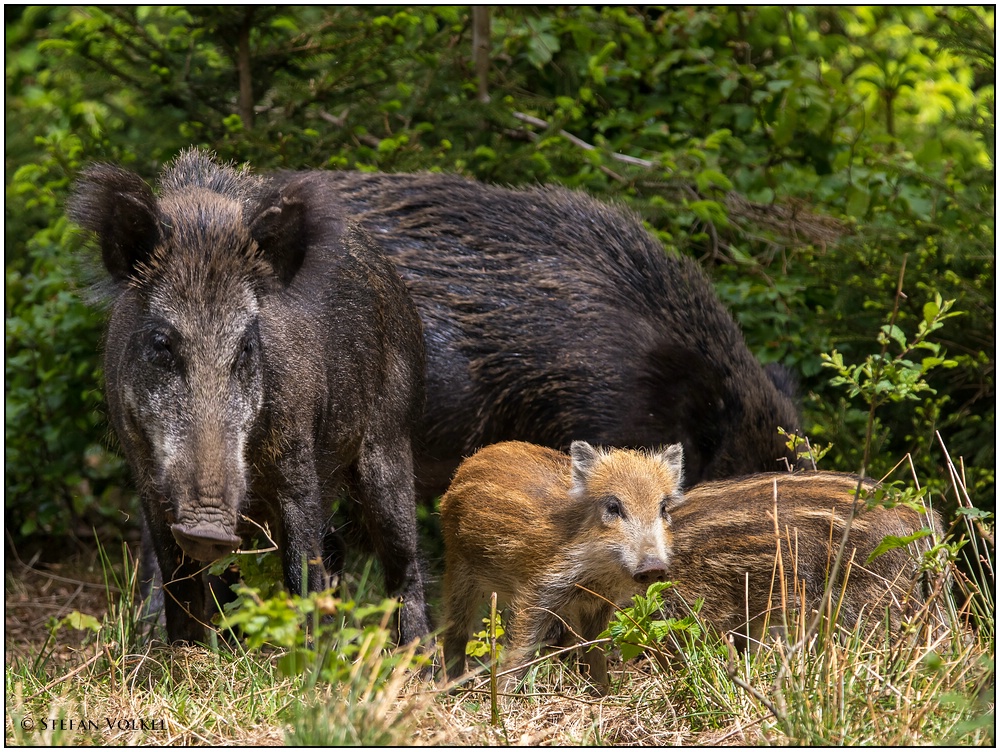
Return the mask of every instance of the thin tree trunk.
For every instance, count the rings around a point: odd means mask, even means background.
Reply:
[[[473,57],[478,86],[478,100],[486,104],[490,101],[488,76],[490,67],[490,6],[473,6]]]
[[[239,113],[245,128],[252,129],[254,122],[254,103],[252,85],[250,45],[250,35],[255,7],[249,6],[246,10],[244,18],[239,30],[238,47],[239,105]]]

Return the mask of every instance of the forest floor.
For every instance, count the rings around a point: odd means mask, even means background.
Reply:
[[[5,553],[4,591],[5,595],[5,621],[4,636],[5,664],[9,665],[13,659],[37,654],[43,647],[49,635],[47,625],[54,619],[58,620],[74,610],[101,619],[108,610],[108,597],[96,548],[87,552],[83,550],[35,552],[26,563],[9,545]],[[71,665],[76,645],[67,642],[64,654],[55,656]],[[78,632],[81,642],[84,634]]]
[[[81,735],[71,726],[98,718],[103,726],[110,707],[157,707],[152,698],[117,698],[111,670],[95,671],[95,638],[87,630],[53,626],[73,612],[94,617],[99,622],[109,619],[109,605],[121,596],[112,584],[110,598],[99,553],[84,546],[30,552],[25,557],[8,546],[6,554],[5,593],[6,742],[20,745],[131,744],[151,745],[196,744],[283,744],[289,738],[280,713],[266,714],[252,723],[237,720],[223,728],[191,729],[188,718],[151,718],[152,729],[91,730]],[[549,671],[537,678],[533,693],[524,696],[501,698],[502,719],[493,725],[486,691],[443,692],[416,674],[410,674],[378,713],[392,725],[406,727],[406,737],[386,741],[417,745],[674,745],[678,744],[741,745],[763,743],[755,723],[697,733],[676,722],[676,714],[656,691],[652,663],[643,660],[631,672],[627,695],[594,696],[574,672],[569,671],[557,660]],[[211,662],[211,651],[199,648],[173,649],[170,662],[189,666]],[[167,645],[150,646],[151,660],[162,662]],[[36,684],[28,687],[23,677],[35,674]],[[621,670],[621,663],[613,658],[610,668]],[[674,723],[663,722],[672,714]],[[222,712],[240,714],[237,709]]]
[[[352,676],[332,685],[307,681],[302,673],[288,677],[279,670],[281,651],[182,648],[126,634],[130,599],[105,582],[105,567],[97,550],[82,546],[20,552],[7,547],[5,579],[5,742],[21,746],[104,745],[185,746],[339,745],[586,746],[746,746],[796,744],[842,745],[993,744],[995,646],[993,640],[933,645],[905,651],[866,638],[809,650],[794,661],[773,646],[736,660],[707,641],[686,652],[669,674],[643,655],[625,664],[611,652],[612,692],[600,697],[561,660],[544,660],[530,674],[529,687],[513,696],[500,696],[495,714],[484,683],[446,692],[413,670],[383,670],[391,653],[375,649],[373,661],[355,661]],[[122,583],[122,553],[111,566]],[[378,595],[367,593],[358,602],[377,602]]]

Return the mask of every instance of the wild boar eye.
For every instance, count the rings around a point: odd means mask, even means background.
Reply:
[[[252,358],[256,348],[253,338],[248,336],[244,339],[241,351],[239,357],[239,365],[242,366],[248,365]]]
[[[251,364],[254,356],[259,346],[259,329],[256,321],[253,321],[244,332],[236,365],[240,368],[245,368]]]
[[[624,513],[622,505],[619,499],[612,497],[605,502],[605,515],[612,517],[624,518]]]
[[[154,331],[150,337],[150,347],[152,355],[151,360],[156,363],[163,366],[168,366],[173,362],[174,358],[173,343],[170,336],[166,333],[161,331]]]

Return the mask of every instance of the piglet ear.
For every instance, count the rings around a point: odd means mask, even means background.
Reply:
[[[600,452],[586,441],[573,441],[570,448],[572,481],[574,492],[582,491],[586,487],[591,475],[601,456]]]
[[[677,487],[683,486],[683,446],[680,442],[670,445],[655,455],[655,459],[661,463],[675,478]]]
[[[138,265],[148,260],[159,238],[156,203],[152,190],[137,174],[110,164],[97,164],[85,169],[78,181],[67,205],[67,214],[72,221],[97,234],[101,246],[103,263],[113,278],[120,281],[130,276]]]
[[[305,203],[296,196],[294,189],[284,190],[267,190],[249,219],[250,232],[265,258],[283,284],[288,286],[303,263],[308,242]]]

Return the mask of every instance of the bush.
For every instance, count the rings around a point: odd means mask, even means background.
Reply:
[[[148,178],[181,148],[195,143],[258,169],[307,167],[395,171],[438,168],[504,184],[556,182],[634,207],[667,246],[701,258],[762,361],[784,363],[801,377],[807,434],[834,447],[825,464],[830,469],[857,470],[861,457],[863,416],[832,384],[819,356],[835,348],[851,361],[865,356],[862,344],[893,308],[900,268],[907,268],[898,325],[911,328],[922,319],[921,306],[937,292],[966,316],[933,336],[957,367],[929,376],[932,389],[916,411],[882,410],[870,469],[879,476],[909,451],[926,477],[946,477],[936,432],[954,456],[964,458],[969,490],[981,505],[992,504],[995,492],[994,57],[993,10],[968,8],[594,7],[492,8],[488,102],[480,101],[471,58],[471,20],[468,8],[271,7],[40,7],[7,13],[7,364],[7,507],[15,536],[65,531],[73,520],[108,519],[127,485],[121,465],[109,452],[100,408],[97,348],[101,318],[80,302],[81,285],[70,261],[79,254],[61,214],[70,182],[85,161],[119,161]]]

